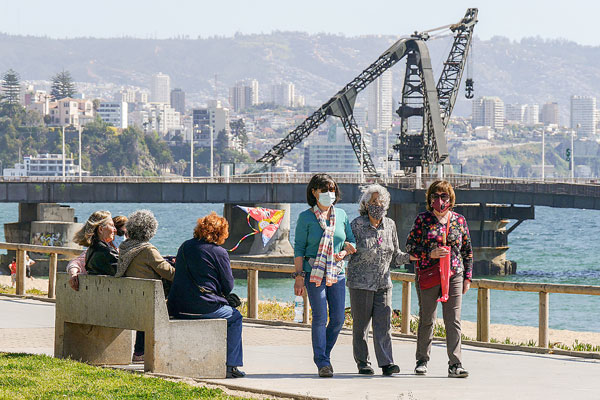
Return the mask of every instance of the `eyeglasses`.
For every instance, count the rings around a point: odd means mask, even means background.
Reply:
[[[437,200],[435,199],[440,199],[443,201],[448,201],[450,197],[449,194],[445,193],[435,193],[431,195],[432,199]]]

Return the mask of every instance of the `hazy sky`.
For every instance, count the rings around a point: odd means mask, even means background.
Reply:
[[[58,38],[87,36],[96,37],[119,37],[124,35],[142,38],[168,38],[188,34],[191,38],[219,35],[231,36],[236,33],[268,33],[274,30],[339,33],[351,36],[366,34],[388,34],[401,36],[416,30],[424,30],[458,21],[468,7],[479,7],[479,22],[475,34],[483,40],[498,35],[516,39],[533,36],[545,38],[563,38],[587,45],[600,45],[600,36],[597,32],[600,2],[593,0],[498,0],[476,1],[426,0],[418,1],[396,0],[298,0],[186,0],[113,0],[70,2],[52,2],[45,0],[22,0],[18,1],[3,1],[0,31],[12,34],[43,36]]]

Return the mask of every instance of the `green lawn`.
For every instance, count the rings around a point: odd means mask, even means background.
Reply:
[[[174,382],[113,369],[96,367],[70,360],[62,360],[47,356],[12,353],[0,353],[0,399],[121,399],[243,399],[230,396],[219,389],[211,389],[203,387],[193,387],[184,383]]]

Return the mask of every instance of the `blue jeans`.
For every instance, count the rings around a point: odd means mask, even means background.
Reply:
[[[183,319],[227,319],[227,358],[226,365],[229,367],[237,367],[243,365],[242,332],[242,316],[238,310],[226,305],[225,305],[211,313],[205,314],[198,314],[194,315],[190,314],[180,314],[176,316],[176,318]]]
[[[345,317],[345,275],[338,276],[338,282],[330,286],[325,286],[325,277],[318,288],[314,283],[309,282],[310,277],[308,273],[305,278],[305,284],[309,301],[312,309],[312,335],[313,357],[314,361],[318,368],[331,365],[330,358],[331,351],[337,340],[340,331],[343,325]],[[326,323],[329,315],[329,324]]]

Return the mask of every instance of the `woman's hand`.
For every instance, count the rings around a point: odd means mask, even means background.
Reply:
[[[466,278],[463,282],[463,295],[467,293],[467,292],[470,288],[471,284],[471,281],[467,279]]]
[[[352,254],[356,253],[356,249],[355,248],[351,243],[347,242],[345,242],[345,246],[344,248],[347,253],[348,254]]]
[[[79,287],[79,283],[78,276],[76,273],[71,272],[71,276],[68,282],[72,289],[76,291],[78,291]]]
[[[336,262],[338,262],[344,259],[344,258],[347,254],[346,250],[343,250],[336,254],[334,254],[334,258]]]
[[[433,259],[437,259],[442,258],[449,254],[449,251],[446,249],[442,247],[437,247],[437,248],[430,252],[429,257]]]
[[[304,278],[301,276],[295,277],[294,290],[295,295],[299,296],[303,296],[305,288],[304,283]]]

